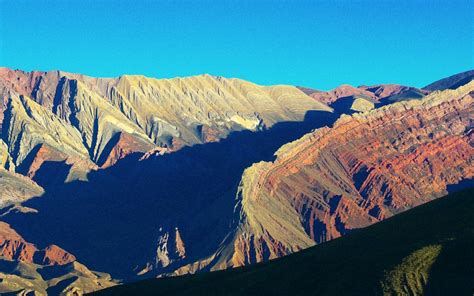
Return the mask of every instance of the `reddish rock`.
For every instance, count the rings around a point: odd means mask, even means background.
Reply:
[[[321,91],[317,91],[307,94],[310,96],[319,101],[329,105],[333,103],[339,99],[345,97],[356,96],[356,95],[374,99],[377,97],[371,92],[364,89],[358,88],[348,85],[342,85],[332,90],[327,92]]]
[[[62,265],[70,263],[76,260],[75,256],[55,245],[50,245],[44,249],[40,250],[33,244],[26,241],[14,230],[6,223],[0,221],[0,256],[9,260],[13,260],[44,265]]]
[[[350,85],[342,85],[330,91],[325,92],[306,88],[299,88],[304,92],[315,99],[326,104],[330,105],[342,98],[353,97],[360,97],[369,99],[372,101],[379,103],[385,100],[389,100],[391,97],[396,98],[420,98],[429,93],[429,91],[401,85],[393,84],[380,84],[378,85],[354,87]]]
[[[103,168],[109,167],[113,165],[118,161],[133,153],[144,153],[154,148],[154,146],[148,142],[144,141],[137,137],[131,135],[125,132],[122,132],[117,135],[117,140],[113,139],[110,141],[114,141],[113,146],[109,151],[104,151],[107,158],[106,158],[104,162],[99,164]]]
[[[238,230],[231,240],[231,257],[224,257],[216,265],[219,269],[228,266],[237,266],[269,259],[287,254],[309,246],[336,238],[358,228],[364,227],[446,194],[447,186],[474,177],[474,135],[472,128],[474,109],[474,82],[456,90],[434,93],[423,99],[397,103],[372,111],[351,116],[343,115],[332,128],[327,127],[316,130],[296,141],[283,146],[277,153],[277,160],[272,163],[261,162],[246,170],[239,191],[240,208]]]
[[[36,176],[46,162],[50,162],[63,163],[65,167],[70,167],[68,175],[74,175],[70,178],[77,179],[85,178],[85,177],[89,171],[97,169],[97,166],[89,160],[79,156],[69,155],[55,149],[46,144],[39,144],[30,154],[26,160],[22,162],[18,168],[18,172],[36,181]]]
[[[37,252],[39,258],[42,258],[41,264],[44,265],[63,265],[67,264],[76,260],[75,256],[67,252],[61,248],[56,245],[51,245],[42,250]]]

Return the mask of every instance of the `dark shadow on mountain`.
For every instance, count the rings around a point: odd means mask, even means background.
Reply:
[[[66,180],[69,174],[72,165],[67,164],[65,161],[47,161],[42,163],[40,169],[36,171],[32,179],[46,190],[50,188],[54,188],[55,186],[63,184]],[[39,144],[35,146],[16,169],[16,172],[26,176],[29,172],[29,171],[35,160],[37,155],[43,144]]]
[[[474,221],[472,213],[474,209],[473,189],[438,199],[342,237],[262,264],[257,264],[222,271],[160,279],[152,279],[125,285],[120,285],[94,293],[93,295],[155,295],[159,292],[164,295],[273,295],[414,295],[414,290],[424,295],[472,295],[474,283],[472,279],[474,263],[473,243],[474,239],[473,229]],[[441,252],[432,266],[428,278],[421,277],[419,261],[406,260],[425,247],[442,245]],[[392,276],[390,272],[398,269],[403,262],[410,264],[407,272]]]
[[[388,96],[380,99],[380,101],[376,104],[376,108],[377,108],[398,102],[406,101],[411,100],[421,100],[424,96],[424,94],[414,89],[409,89],[407,90],[397,94]]]
[[[98,157],[97,164],[99,167],[103,165],[107,160],[107,158],[110,154],[113,148],[116,146],[120,139],[121,133],[122,132],[117,132],[119,133],[115,133],[112,137],[107,143],[104,148],[100,156]]]
[[[66,180],[69,174],[72,165],[68,164],[64,161],[45,161],[41,166],[39,170],[35,174],[33,180],[41,186],[47,191],[50,190],[54,190],[56,186],[61,186]]]
[[[46,290],[48,296],[49,295],[61,295],[62,291],[63,291],[70,285],[75,282],[79,278],[76,276],[75,276],[62,280],[55,285],[56,286],[51,287]]]
[[[456,184],[452,184],[447,186],[447,191],[448,193],[452,193],[463,190],[469,188],[474,188],[474,178],[470,178],[472,179],[465,179]]]
[[[473,295],[474,291],[474,283],[473,279],[474,273],[474,267],[472,264],[474,261],[474,241],[471,236],[465,236],[467,237],[457,239],[453,241],[448,241],[443,244],[441,251],[435,262],[431,267],[429,274],[427,283],[424,290],[424,295],[445,295],[445,291],[451,291],[453,295]]]
[[[38,244],[40,248],[53,243],[74,254],[78,260],[94,270],[110,272],[115,278],[129,278],[155,256],[160,227],[164,231],[174,231],[178,228],[186,248],[186,263],[206,257],[214,252],[227,233],[232,222],[236,191],[244,169],[256,162],[273,160],[275,151],[282,145],[299,138],[313,129],[332,124],[338,116],[328,112],[312,111],[307,113],[303,122],[285,122],[276,124],[271,128],[260,132],[242,131],[231,133],[227,138],[215,143],[210,143],[183,148],[179,151],[138,161],[141,154],[134,154],[120,161],[112,167],[90,173],[88,182],[76,181],[47,188],[45,195],[24,202],[25,206],[37,209],[38,213],[24,214],[10,213],[3,218],[27,240]],[[52,178],[57,174],[62,175],[62,168],[50,167],[40,174],[42,179]]]
[[[369,175],[370,172],[367,166],[365,165],[363,165],[353,176],[353,180],[355,188],[360,191],[361,188],[363,184],[366,180]],[[366,198],[366,196],[363,197]]]
[[[458,231],[465,231],[460,235],[449,239],[443,242],[441,251],[436,260],[430,269],[427,283],[424,291],[424,295],[446,295],[447,290],[452,295],[474,295],[474,283],[473,279],[474,275],[474,245],[473,228],[468,226],[472,224],[472,214],[470,216],[462,215],[456,215]],[[474,204],[471,199],[474,198],[474,179],[466,179],[455,185],[448,186],[448,190],[453,197],[453,191],[460,195],[464,194],[470,199],[456,200],[458,207],[462,207],[462,211],[466,213],[472,213],[474,208]],[[453,198],[449,196],[446,198]]]
[[[348,96],[346,97],[342,97],[338,99],[333,103],[329,106],[332,107],[337,113],[344,114],[352,114],[357,112],[351,109],[355,98],[352,96]]]
[[[19,174],[27,175],[29,167],[30,167],[34,160],[36,156],[36,155],[42,146],[42,144],[38,144],[32,149],[31,150],[21,163],[21,164],[16,167],[16,172],[21,173]]]

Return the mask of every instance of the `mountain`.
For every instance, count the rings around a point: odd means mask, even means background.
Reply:
[[[27,72],[0,68],[0,94],[3,99],[0,109],[2,116],[2,138],[7,145],[9,154],[16,166],[22,165],[28,158],[38,158],[33,155],[40,146],[75,166],[79,179],[98,166],[111,165],[119,158],[134,152],[144,153],[155,147],[165,147],[172,150],[198,143],[212,142],[226,137],[230,132],[247,129],[254,130],[269,128],[278,122],[303,120],[306,113],[311,110],[331,111],[328,107],[309,98],[295,87],[289,86],[262,87],[239,79],[229,79],[205,75],[186,78],[166,79],[159,80],[140,76],[125,75],[114,79],[90,77],[58,71],[44,72]],[[40,157],[40,162],[47,160]]]
[[[428,90],[394,84],[379,84],[381,85],[364,86],[354,87],[350,85],[342,85],[330,91],[320,91],[308,88],[300,87],[298,88],[301,90],[318,101],[318,102],[322,102],[330,106],[340,113],[350,114],[350,113],[367,111],[372,109],[396,102],[406,100],[421,99],[431,91]]]
[[[118,78],[95,78],[60,71],[40,72],[27,72],[2,68],[0,72],[1,120],[0,160],[2,177],[0,182],[7,185],[0,192],[5,210],[1,220],[8,221],[15,230],[41,245],[58,243],[95,270],[111,270],[115,277],[128,278],[132,275],[166,271],[168,266],[182,260],[190,262],[210,253],[208,249],[218,245],[227,230],[227,219],[232,218],[233,196],[243,170],[255,161],[273,158],[272,154],[278,147],[335,118],[331,108],[310,98],[293,86],[259,86],[247,81],[204,75],[194,77],[158,80],[141,76],[122,76]],[[177,241],[183,228],[187,237],[199,225],[198,236],[215,222],[217,228],[206,243],[187,243],[180,247],[167,245]],[[172,225],[185,216],[193,217],[184,226]],[[189,194],[202,195],[193,202]],[[177,259],[169,251],[178,248]],[[96,256],[105,252],[110,256]],[[86,244],[93,238],[96,243]],[[141,199],[138,203],[133,197]]]
[[[474,198],[474,189],[468,189],[433,201],[346,236],[285,257],[260,264],[222,271],[163,279],[153,279],[114,287],[93,293],[93,295],[128,295],[132,294],[153,295],[160,293],[169,295],[370,295],[471,295],[474,291],[474,285],[471,279],[474,272],[474,257],[472,251],[474,244]]]
[[[284,145],[276,152],[277,158],[272,162],[259,162],[245,170],[236,196],[234,224],[225,241],[212,257],[181,268],[178,273],[191,271],[210,265],[212,269],[220,269],[230,266],[240,266],[282,256],[341,236],[446,194],[447,185],[455,184],[474,177],[474,138],[472,130],[474,103],[474,81],[458,89],[433,93],[420,100],[399,102],[368,112],[342,116],[333,126],[320,128],[291,143]]]
[[[431,91],[440,90],[451,89],[455,89],[470,82],[470,81],[474,80],[474,70],[470,70],[465,72],[459,73],[432,83],[424,87],[423,86],[423,90]]]
[[[62,293],[70,295],[74,295],[81,294],[108,287],[115,284],[107,274],[93,272],[89,270],[85,266],[78,262],[74,256],[56,245],[52,245],[48,246],[43,249],[38,249],[36,245],[28,242],[7,224],[0,221],[0,292],[2,295],[13,294],[30,295],[31,292],[35,295],[46,295],[50,293],[58,294]]]
[[[58,246],[90,269],[110,274],[112,278],[126,282],[147,278],[218,270],[265,261],[293,253],[349,233],[446,194],[456,184],[471,184],[473,154],[472,119],[474,84],[469,83],[456,89],[430,92],[396,85],[362,86],[356,89],[370,95],[349,98],[350,108],[346,110],[343,96],[329,106],[293,86],[260,86],[241,80],[204,75],[186,78],[160,79],[126,75],[118,78],[95,78],[60,71],[26,72],[1,68],[0,73],[1,115],[0,168],[1,200],[0,220],[40,250],[52,245]],[[24,264],[38,264],[6,257],[6,261]]]

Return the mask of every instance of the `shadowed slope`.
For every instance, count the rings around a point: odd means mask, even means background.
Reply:
[[[308,112],[305,122],[292,122],[278,123],[268,130],[259,132],[243,131],[233,133],[219,142],[185,147],[178,151],[158,156],[150,155],[142,161],[137,161],[142,154],[132,154],[107,169],[91,172],[88,176],[88,182],[77,181],[55,186],[55,190],[47,192],[41,197],[28,201],[23,205],[36,209],[38,213],[30,214],[10,213],[3,218],[25,237],[39,243],[53,240],[70,251],[90,268],[113,273],[117,277],[129,277],[139,272],[148,276],[174,270],[184,265],[212,255],[229,231],[234,213],[235,195],[243,170],[255,162],[262,160],[272,160],[274,151],[283,144],[296,139],[312,129],[333,122],[336,116],[328,112]],[[180,257],[168,252],[165,259],[157,252],[165,247],[169,250],[177,248],[168,241],[163,247],[163,237],[174,233],[177,228],[184,243],[186,257]]]
[[[470,70],[468,71],[456,74],[446,78],[439,80],[428,85],[423,88],[425,90],[431,91],[440,90],[451,89],[455,89],[459,87],[468,83],[474,79],[474,70]]]
[[[27,241],[6,223],[0,221],[0,295],[42,295],[73,295],[66,292],[78,291],[80,295],[116,284],[111,280],[110,275],[91,271],[87,267],[76,261],[75,256],[56,245],[45,246],[43,249],[39,249],[37,245]]]
[[[471,295],[474,290],[472,279],[474,275],[474,257],[472,251],[474,247],[474,189],[469,189],[428,203],[339,239],[278,259],[266,263],[229,270],[170,278],[149,280],[115,287],[94,293],[94,295],[129,295],[133,294],[148,295],[337,295],[390,295],[407,293],[433,295]]]

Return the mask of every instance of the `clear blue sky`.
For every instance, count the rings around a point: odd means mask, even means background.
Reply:
[[[474,0],[420,1],[381,0],[367,1],[247,1],[243,0],[225,1],[83,1],[0,0],[0,65],[25,70],[47,70],[58,69],[95,76],[107,77],[125,74],[142,74],[153,77],[164,78],[206,73],[228,77],[238,77],[262,84],[293,84],[328,90],[343,83],[354,84],[397,83],[422,86],[443,77],[474,68]]]

